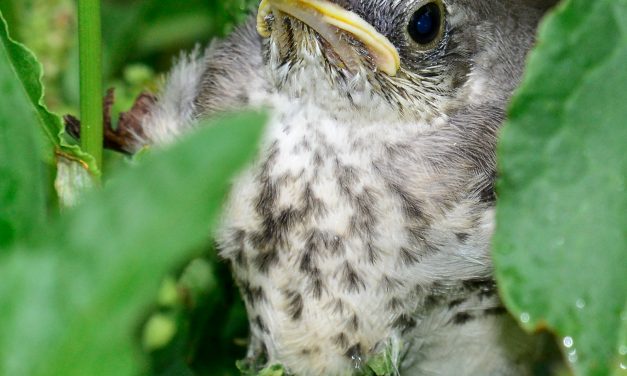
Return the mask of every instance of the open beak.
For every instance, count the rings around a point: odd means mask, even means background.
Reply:
[[[269,37],[271,33],[268,29],[266,17],[273,12],[278,19],[280,13],[284,13],[303,22],[313,29],[331,45],[336,53],[349,68],[354,68],[357,62],[355,49],[345,40],[341,38],[340,31],[349,33],[367,48],[377,68],[381,71],[394,77],[400,68],[400,56],[395,46],[372,26],[355,13],[348,11],[337,5],[326,0],[262,0],[259,9],[257,20],[257,30],[264,37]]]

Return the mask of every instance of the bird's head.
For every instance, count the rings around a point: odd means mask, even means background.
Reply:
[[[543,7],[549,0],[262,0],[258,11],[257,28],[260,34],[268,39],[268,59],[276,84],[296,95],[319,101],[347,101],[355,107],[386,107],[397,113],[415,116],[436,115],[461,105],[478,104],[496,100],[505,102],[519,81],[526,53],[532,44],[535,28]]]

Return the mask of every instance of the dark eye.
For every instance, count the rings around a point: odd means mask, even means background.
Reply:
[[[441,7],[436,2],[431,2],[420,7],[411,17],[408,27],[408,33],[415,42],[421,45],[430,45],[434,40],[440,36],[443,20]]]

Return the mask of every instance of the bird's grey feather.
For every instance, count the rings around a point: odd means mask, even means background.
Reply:
[[[489,241],[493,231],[494,181],[496,175],[495,146],[507,103],[521,77],[525,58],[534,41],[534,33],[545,3],[531,0],[445,0],[447,15],[446,33],[436,48],[420,52],[404,32],[407,17],[421,2],[414,0],[343,0],[335,2],[363,17],[399,49],[402,69],[396,78],[372,72],[366,64],[359,72],[348,72],[334,65],[328,46],[307,26],[292,19],[274,19],[289,31],[264,41],[256,34],[252,20],[201,56],[195,55],[174,72],[154,113],[145,123],[149,144],[170,140],[204,116],[248,106],[269,106],[273,113],[258,158],[236,181],[218,235],[222,256],[229,260],[246,302],[252,331],[248,357],[283,363],[290,372],[300,375],[344,375],[363,367],[370,357],[388,350],[401,375],[527,375],[535,341],[522,332],[501,306],[492,276]],[[185,115],[170,116],[177,105]]]

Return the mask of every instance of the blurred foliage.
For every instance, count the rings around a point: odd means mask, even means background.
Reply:
[[[41,160],[52,149],[43,147],[45,142],[41,134],[43,118],[32,98],[37,96],[37,80],[33,83],[27,81],[27,73],[22,69],[13,69],[18,63],[24,68],[34,62],[34,57],[8,39],[4,23],[0,21],[0,85],[4,94],[0,102],[0,153],[0,244],[0,248],[11,246],[18,240],[34,236],[39,228],[44,226],[48,215],[46,205],[50,180],[46,175],[46,171]],[[22,126],[10,127],[6,124],[21,124]],[[29,152],[24,151],[24,145],[29,145]],[[22,187],[19,191],[16,187]]]
[[[499,285],[509,308],[529,330],[549,328],[558,334],[563,352],[570,365],[578,375],[626,374],[627,370],[627,312],[625,308],[627,301],[627,197],[625,190],[627,175],[627,156],[625,152],[627,104],[627,0],[573,0],[566,2],[547,18],[540,31],[538,47],[531,53],[525,79],[512,103],[509,122],[504,128],[499,151],[501,172],[494,254]]]
[[[151,155],[139,155],[135,162],[109,152],[107,184],[103,199],[100,193],[91,194],[79,208],[59,211],[51,184],[57,169],[56,187],[64,204],[77,204],[77,184],[90,185],[88,176],[79,162],[84,156],[60,131],[60,119],[39,102],[45,88],[45,103],[58,113],[78,112],[78,73],[75,0],[1,0],[0,9],[8,21],[13,38],[29,46],[44,66],[43,87],[39,84],[40,65],[28,51],[3,36],[3,48],[10,54],[0,56],[0,81],[7,97],[0,102],[0,252],[0,273],[12,282],[1,287],[0,374],[95,374],[114,367],[117,374],[138,373],[157,375],[237,375],[235,361],[245,355],[247,335],[246,312],[225,264],[218,262],[209,242],[197,240],[206,238],[207,219],[196,218],[177,200],[171,201],[178,209],[169,208],[163,194],[156,194],[154,187],[170,187],[168,194],[186,196],[196,209],[200,199],[214,202],[197,213],[205,218],[216,210],[229,175],[236,170],[224,163],[230,154],[234,161],[254,150],[246,140],[258,133],[259,118],[244,118],[202,137],[206,141],[191,141],[155,161]],[[106,75],[104,87],[116,87],[115,112],[126,111],[141,91],[157,91],[160,80],[182,50],[208,44],[212,37],[223,35],[246,16],[247,1],[103,1]],[[213,164],[211,155],[220,155],[221,177],[212,179],[204,172],[196,183],[163,171],[189,172],[191,168]],[[130,249],[129,241],[144,234],[166,234],[168,228],[182,242],[151,236],[157,242]],[[105,237],[97,246],[86,245],[83,251],[71,245],[74,236]],[[180,218],[174,220],[170,209],[184,211],[192,226]],[[171,277],[165,279],[157,297],[154,283],[169,270]],[[160,171],[154,178],[147,178],[145,163]],[[118,266],[120,271],[107,276],[102,272],[112,265],[107,258]],[[189,189],[212,186],[196,199]],[[148,363],[137,356],[141,346],[148,357]],[[32,153],[33,145],[41,143],[42,154]],[[232,151],[206,146],[216,142]],[[192,262],[184,262],[185,255],[196,255]],[[57,159],[56,169],[52,167],[53,148]],[[126,173],[129,164],[142,166]],[[69,220],[75,215],[92,221]],[[222,192],[211,200],[207,192]],[[64,325],[68,331],[62,337],[59,325]],[[185,164],[165,168],[164,163]],[[189,144],[202,145],[202,152]],[[164,214],[155,214],[154,209],[165,210]],[[98,211],[103,221],[96,225]],[[78,361],[62,361],[76,356]],[[162,230],[155,230],[155,226],[167,226]],[[137,262],[143,257],[152,262]],[[141,201],[150,196],[154,202]],[[81,294],[90,291],[90,297]]]
[[[254,145],[261,130],[263,115],[245,114],[203,128],[167,150],[148,154],[137,167],[120,169],[104,189],[90,191],[80,204],[51,219],[35,239],[18,239],[14,246],[4,248],[0,266],[0,274],[5,279],[0,286],[0,333],[0,375],[132,375],[148,368],[139,351],[137,331],[141,332],[141,317],[151,301],[176,302],[173,298],[156,299],[159,282],[172,268],[200,250],[207,241],[206,234],[220,207],[233,173],[255,153]],[[227,317],[210,323],[223,323],[229,319],[228,312],[216,311],[230,301],[220,297],[229,293],[209,264],[196,261],[186,268],[181,279],[181,304],[193,313],[201,308],[196,297],[202,296],[205,312],[202,326],[187,317],[181,317],[183,326],[193,327],[191,339],[204,334],[203,327],[229,336],[228,325],[206,327],[212,312]],[[149,341],[164,334],[149,331],[163,331],[166,315],[159,326],[149,319],[144,343],[150,346],[167,344],[169,338],[179,330],[173,325],[165,340]],[[211,356],[217,356],[224,344],[228,347],[230,338],[223,338],[206,349]],[[159,361],[183,362],[190,360],[177,350],[172,357],[158,357]],[[158,370],[160,365],[155,362],[152,370]]]
[[[256,1],[252,0],[232,0],[226,1],[204,0],[102,0],[103,22],[105,87],[115,87],[117,91],[116,111],[128,109],[138,92],[145,89],[154,91],[158,85],[158,77],[154,72],[166,72],[181,50],[190,50],[197,44],[206,46],[213,37],[225,35],[236,24],[242,21]],[[45,72],[46,101],[54,111],[76,113],[78,106],[78,52],[77,39],[76,0],[1,0],[0,8],[11,28],[14,39],[26,44],[33,51],[44,66]]]
[[[45,74],[44,83],[47,91],[46,100],[52,107],[57,108],[63,105],[62,99],[63,95],[61,83],[67,72],[69,53],[75,45],[76,29],[75,5],[73,0],[0,0],[0,7],[11,29],[13,38],[29,46],[36,54],[38,59],[45,66]]]

